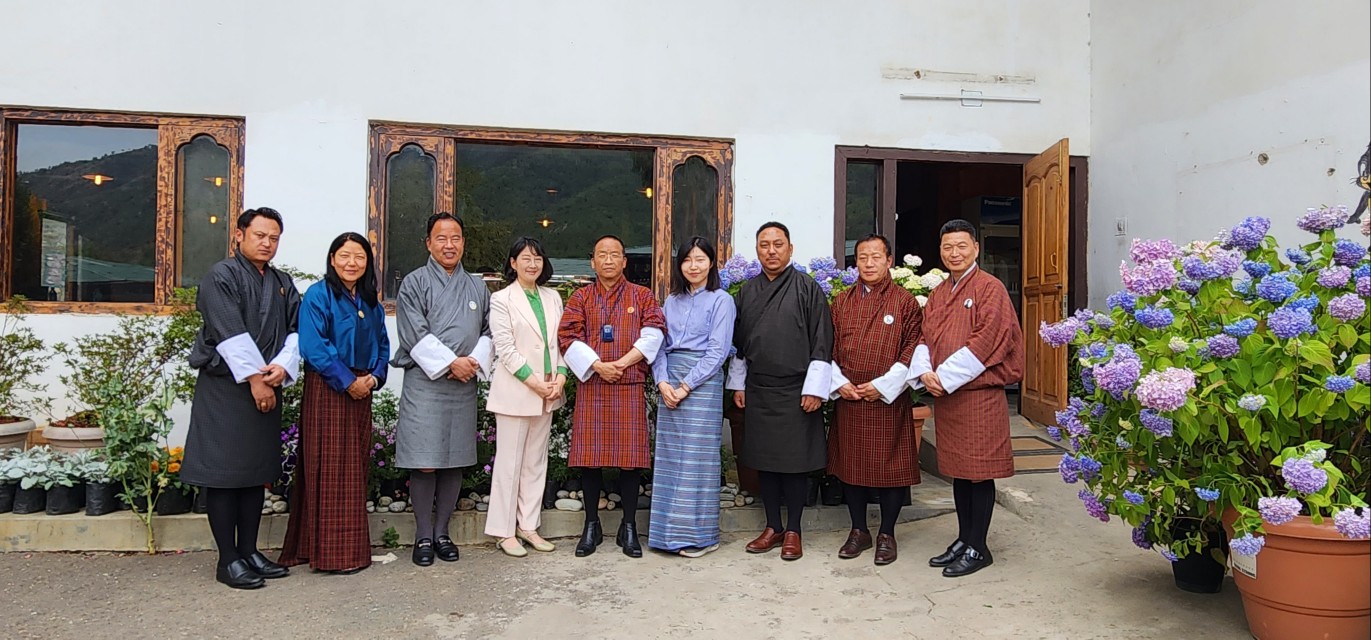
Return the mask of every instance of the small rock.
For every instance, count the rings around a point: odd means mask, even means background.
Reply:
[[[736,492],[739,488],[737,484],[733,483],[728,483],[726,486],[731,489],[735,490]]]
[[[598,501],[598,509],[607,509],[608,500],[604,498],[600,498]]]
[[[411,513],[413,512],[413,508],[412,504],[407,504],[405,510],[407,512]]]
[[[556,493],[556,497],[560,499],[564,498],[568,498],[570,496],[570,492],[566,490],[558,490]]]
[[[480,501],[480,494],[476,492],[471,492],[468,496],[474,503]]]
[[[380,497],[378,504],[379,507],[389,507],[394,501],[394,499],[388,496]]]
[[[583,492],[578,490],[572,492],[571,497],[572,499],[581,500],[583,496]]]
[[[457,506],[458,510],[463,511],[469,511],[474,509],[476,505],[475,501],[474,501],[469,498],[462,498],[458,501]]]
[[[644,486],[640,485],[638,489],[638,494],[640,495],[644,495],[646,491],[646,489]]]
[[[579,500],[568,498],[558,499],[555,503],[555,508],[559,510],[568,511],[580,511],[583,507],[582,503]]]
[[[273,493],[268,495],[268,500],[274,502],[278,502],[282,500],[282,496]]]
[[[744,490],[744,491],[739,492],[739,495],[745,496],[749,496],[750,494],[749,492]]]
[[[273,504],[271,511],[274,513],[286,513],[288,509],[288,504],[284,502],[278,502]]]
[[[751,496],[747,496],[745,499],[745,503],[746,505],[750,505],[754,504],[755,499]]]
[[[375,507],[372,503],[368,503],[365,508],[366,512],[369,513],[374,513],[375,511]]]
[[[622,502],[621,496],[617,493],[610,493],[607,497],[608,500],[614,502]]]
[[[720,501],[720,508],[731,508],[735,506],[733,501]]]
[[[614,510],[616,506],[616,501],[608,500],[604,508],[607,510]]]
[[[369,507],[374,507],[375,505],[374,501],[369,500],[367,501],[366,501],[365,505]]]
[[[746,498],[742,496],[736,496],[733,502],[734,506],[741,507],[746,505]]]
[[[407,504],[403,501],[394,501],[389,505],[389,509],[393,512],[401,512],[406,508]]]
[[[269,515],[273,513],[273,510],[269,507],[264,507],[262,510],[262,514],[265,515]]]
[[[490,496],[488,495],[483,495],[481,498],[480,503],[485,504],[489,504],[490,500]]]
[[[652,491],[651,490],[647,490],[646,492],[645,490],[644,496],[649,497],[649,499],[652,495]]]
[[[489,508],[489,504],[485,503],[478,503],[475,509],[479,512],[486,512]]]
[[[269,500],[264,500],[262,506],[263,509],[269,510],[272,506],[273,502]]]

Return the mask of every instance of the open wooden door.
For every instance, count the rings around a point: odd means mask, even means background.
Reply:
[[[1049,347],[1038,338],[1040,322],[1054,323],[1064,318],[1067,296],[1069,209],[1069,148],[1067,139],[1063,139],[1025,164],[1022,228],[1022,323],[1025,345],[1025,369],[1021,389],[1020,413],[1031,420],[1048,425],[1055,424],[1055,412],[1065,406],[1067,398],[1067,347]]]

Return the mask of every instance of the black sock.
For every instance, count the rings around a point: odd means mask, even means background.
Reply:
[[[584,506],[585,522],[589,523],[598,521],[598,507],[599,495],[604,484],[602,468],[581,468],[581,479],[582,501]]]
[[[973,483],[972,488],[971,539],[963,541],[983,555],[988,555],[987,537],[995,502],[995,485],[993,480],[988,480]]]
[[[436,472],[437,476],[435,495],[435,506],[434,537],[448,536],[450,520],[456,509],[456,503],[461,494],[463,477],[463,469],[458,468],[442,469]]]
[[[246,558],[258,552],[257,545],[264,491],[263,487],[247,487],[238,489],[238,514],[236,522],[237,536],[237,550],[240,557]]]
[[[878,489],[878,500],[880,505],[881,521],[879,533],[893,536],[895,525],[901,511],[904,497],[909,491],[909,487],[883,487]]]
[[[802,517],[808,493],[809,481],[808,475],[804,473],[788,473],[782,475],[784,501],[787,512],[787,523],[786,530],[800,533]]]
[[[621,469],[619,473],[619,493],[621,500],[623,522],[636,522],[637,494],[641,479],[641,471],[637,469]]]
[[[431,539],[434,534],[434,500],[437,480],[435,472],[426,472],[414,470],[410,472],[409,491],[410,497],[414,512],[416,527],[415,540]]]
[[[953,478],[953,487],[954,501],[958,524],[958,540],[968,544],[972,533],[971,517],[972,511],[972,481],[963,479]]]
[[[767,523],[767,527],[777,532],[785,531],[782,526],[780,513],[783,496],[781,474],[774,472],[758,471],[761,496]]]
[[[208,520],[219,553],[218,566],[222,568],[240,559],[237,548],[238,489],[205,488]]]
[[[844,499],[847,504],[852,524],[852,528],[869,532],[869,527],[867,521],[867,501],[868,489],[864,487],[843,483]]]

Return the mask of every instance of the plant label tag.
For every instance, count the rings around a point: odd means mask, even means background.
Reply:
[[[1253,579],[1257,579],[1257,557],[1236,553],[1230,554],[1230,562],[1232,570],[1243,574]]]

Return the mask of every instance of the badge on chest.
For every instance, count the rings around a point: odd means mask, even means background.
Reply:
[[[602,342],[606,343],[610,343],[614,342],[615,331],[612,324],[606,324],[601,327],[601,333],[600,337]]]

